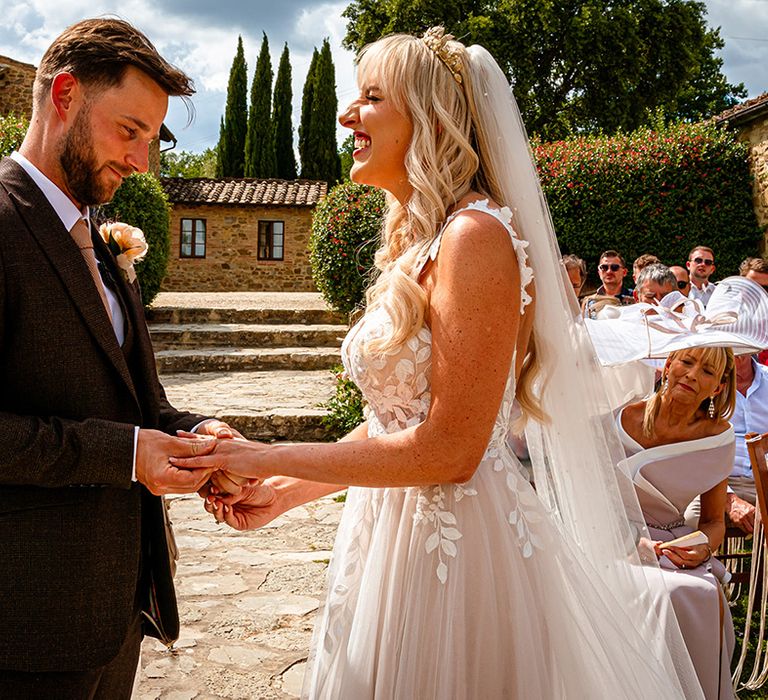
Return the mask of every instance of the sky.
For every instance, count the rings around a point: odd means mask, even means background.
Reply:
[[[337,94],[340,107],[346,105],[356,94],[352,54],[341,47],[346,21],[340,16],[349,1],[331,2],[299,0],[123,0],[119,3],[102,0],[0,0],[0,55],[36,65],[48,45],[68,25],[82,18],[104,15],[118,16],[131,22],[144,31],[165,57],[191,75],[196,85],[194,122],[189,125],[187,111],[181,101],[172,99],[166,123],[178,140],[177,149],[199,152],[216,144],[225,102],[229,70],[236,51],[238,34],[242,36],[251,81],[264,32],[268,37],[273,68],[275,72],[284,44],[288,44],[292,66],[294,127],[298,126],[302,90],[313,48],[320,47],[325,36],[329,39],[336,69]],[[725,44],[722,54],[725,74],[731,83],[744,82],[751,98],[768,90],[768,0],[705,0],[709,25],[720,28]],[[339,141],[346,135],[340,126]]]

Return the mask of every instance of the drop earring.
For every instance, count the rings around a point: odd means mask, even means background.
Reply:
[[[665,376],[663,380],[662,389],[662,393],[665,393],[668,389],[669,381],[668,376]]]
[[[714,419],[715,417],[715,408],[714,397],[710,397],[710,400],[708,408],[708,415],[710,419]]]

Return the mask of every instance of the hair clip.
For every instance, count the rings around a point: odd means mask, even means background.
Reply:
[[[461,58],[458,51],[447,46],[447,42],[455,38],[450,34],[445,34],[444,28],[440,26],[429,28],[423,35],[422,40],[425,44],[446,66],[450,71],[453,77],[457,83],[462,84],[463,80],[461,73],[463,66]]]

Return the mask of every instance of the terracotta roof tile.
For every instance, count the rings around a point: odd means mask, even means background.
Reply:
[[[327,194],[327,183],[323,181],[237,178],[161,178],[162,185],[171,203],[218,204],[245,206],[314,206]]]
[[[768,91],[759,96],[745,101],[726,110],[714,117],[716,122],[728,121],[736,123],[743,120],[747,120],[768,111]]]

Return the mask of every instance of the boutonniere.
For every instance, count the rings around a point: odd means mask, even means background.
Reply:
[[[124,277],[129,283],[133,283],[136,279],[134,264],[142,260],[147,253],[148,245],[142,230],[121,222],[112,222],[102,224],[99,229],[99,233],[113,255]]]

